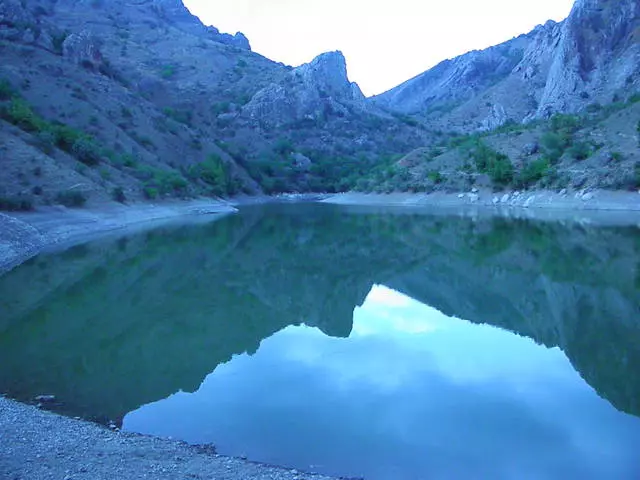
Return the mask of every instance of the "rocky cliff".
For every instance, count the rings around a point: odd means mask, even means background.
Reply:
[[[563,23],[549,72],[537,112],[537,116],[545,116],[557,112],[575,112],[595,101],[606,103],[611,102],[614,96],[639,85],[638,76],[640,69],[640,4],[634,0],[577,0],[568,19]]]
[[[330,115],[345,117],[354,112],[365,112],[367,105],[364,96],[356,83],[351,83],[347,76],[346,60],[341,52],[330,52],[322,54],[309,63],[294,69],[279,83],[270,85],[258,92],[242,110],[242,116],[247,119],[278,126],[303,120],[319,121]]]
[[[439,117],[435,124],[453,127],[460,130],[491,129],[510,120],[518,122],[539,118],[547,118],[555,112],[572,113],[577,112],[596,102],[606,104],[635,92],[640,87],[640,46],[638,34],[640,27],[640,7],[637,1],[577,0],[567,20],[560,23],[551,22],[537,27],[530,33],[483,51],[475,51],[447,61],[391,90],[374,98],[374,102],[386,108],[427,118]]]

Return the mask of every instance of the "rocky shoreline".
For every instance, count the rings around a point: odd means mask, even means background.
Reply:
[[[273,197],[262,196],[237,198],[228,202],[212,200],[178,201],[151,204],[144,203],[127,206],[110,204],[88,209],[76,210],[59,207],[40,208],[35,212],[6,214],[0,213],[0,275],[45,250],[83,242],[116,231],[146,229],[168,222],[192,221],[196,218],[207,220],[236,212],[238,206],[262,204],[270,202],[292,203],[297,202],[316,202],[340,205],[379,207],[426,207],[438,209],[443,213],[462,214],[481,210],[486,214],[556,220],[562,219],[585,220],[595,219],[614,220],[618,223],[640,223],[640,192],[600,191],[555,192],[549,191],[519,192],[515,191],[495,192],[474,190],[464,193],[449,193],[437,192],[429,194],[396,193],[388,194],[370,194],[355,192],[332,194],[285,194]]]
[[[559,192],[542,190],[534,191],[510,191],[494,192],[487,190],[474,189],[468,192],[460,193],[451,193],[437,192],[428,194],[422,193],[403,193],[377,194],[353,192],[334,194],[322,201],[326,203],[349,205],[429,206],[446,207],[473,206],[503,208],[547,209],[580,211],[597,210],[636,212],[640,211],[640,192],[607,191],[597,190],[588,191],[584,190],[572,192],[565,190]]]
[[[46,250],[84,242],[114,232],[131,231],[151,228],[168,222],[189,221],[196,219],[210,220],[223,215],[234,213],[238,210],[229,203],[209,200],[199,200],[186,202],[171,202],[152,204],[137,204],[129,206],[110,204],[89,209],[75,210],[58,207],[41,208],[34,212],[5,214],[0,213],[0,274],[3,274],[41,252]]]
[[[386,194],[371,194],[354,192],[331,195],[321,202],[338,205],[366,207],[388,207],[427,208],[438,214],[470,214],[497,215],[509,218],[529,218],[539,220],[593,222],[600,224],[640,224],[640,192],[602,191],[587,191],[567,192],[541,191],[523,192],[513,191],[495,192],[475,189],[464,193],[451,193],[437,192],[429,194],[396,193]]]
[[[65,417],[0,397],[0,478],[15,480],[25,479],[34,480],[56,479],[63,480],[129,480],[148,479],[161,480],[208,479],[225,480],[338,480],[332,477],[302,473],[295,470],[261,464],[216,454],[212,446],[194,446],[178,441],[145,436],[112,430],[89,422]]]

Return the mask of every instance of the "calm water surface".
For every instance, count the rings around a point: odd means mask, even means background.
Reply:
[[[52,407],[64,413],[122,425],[125,430],[183,439],[192,443],[215,443],[219,452],[310,471],[380,480],[448,478],[555,478],[640,479],[640,231],[637,227],[603,228],[515,220],[444,217],[416,211],[376,211],[318,205],[291,205],[247,208],[238,215],[210,224],[185,226],[88,244],[54,255],[42,255],[0,279],[0,391],[26,401],[39,394],[56,394],[59,403]]]

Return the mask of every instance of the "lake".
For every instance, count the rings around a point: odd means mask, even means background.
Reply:
[[[127,431],[176,438],[195,444],[214,443],[220,453],[302,470],[371,480],[572,478],[635,479],[640,477],[640,235],[639,227],[598,227],[577,223],[452,216],[413,209],[371,209],[313,204],[246,206],[240,213],[212,223],[198,222],[102,240],[37,257],[0,278],[0,392],[27,402],[44,393],[57,396],[52,410],[105,423],[113,422]]]

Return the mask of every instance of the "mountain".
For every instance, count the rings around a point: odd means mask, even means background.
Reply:
[[[640,93],[640,4],[634,0],[577,0],[567,20],[559,23],[549,22],[503,44],[448,60],[395,88],[372,99],[374,104],[388,111],[407,115],[440,135],[439,139],[413,151],[362,179],[357,187],[366,191],[426,191],[441,190],[457,192],[478,188],[498,190],[551,189],[581,196],[590,189],[640,190]]]
[[[565,22],[549,22],[505,43],[448,60],[388,92],[368,100],[349,78],[343,53],[329,51],[294,69],[253,52],[248,39],[241,33],[230,35],[205,25],[178,0],[4,1],[0,3],[0,128],[0,210],[27,210],[40,205],[57,204],[73,207],[114,201],[133,202],[166,198],[292,192],[465,190],[472,188],[640,189],[640,158],[638,154],[638,107],[640,82],[639,7],[636,1],[578,0]]]
[[[388,109],[421,116],[430,119],[441,117],[433,124],[463,130],[478,129],[489,130],[500,126],[510,120],[519,122],[548,117],[555,113],[576,113],[594,103],[607,104],[636,92],[640,86],[640,6],[636,0],[577,0],[569,16],[564,22],[556,23],[551,21],[537,27],[531,32],[494,47],[481,51],[475,51],[444,62],[393,89],[374,98],[375,103]]]
[[[0,176],[0,208],[7,209],[50,203],[80,205],[86,202],[141,200],[169,196],[221,195],[285,191],[332,190],[345,176],[343,163],[351,163],[350,170],[363,169],[383,155],[401,154],[426,142],[424,131],[368,104],[357,86],[348,81],[344,57],[338,52],[326,53],[296,70],[253,53],[244,34],[228,35],[201,23],[179,0],[99,1],[6,0],[0,3],[0,48],[3,60],[0,70],[0,136],[3,166]]]

